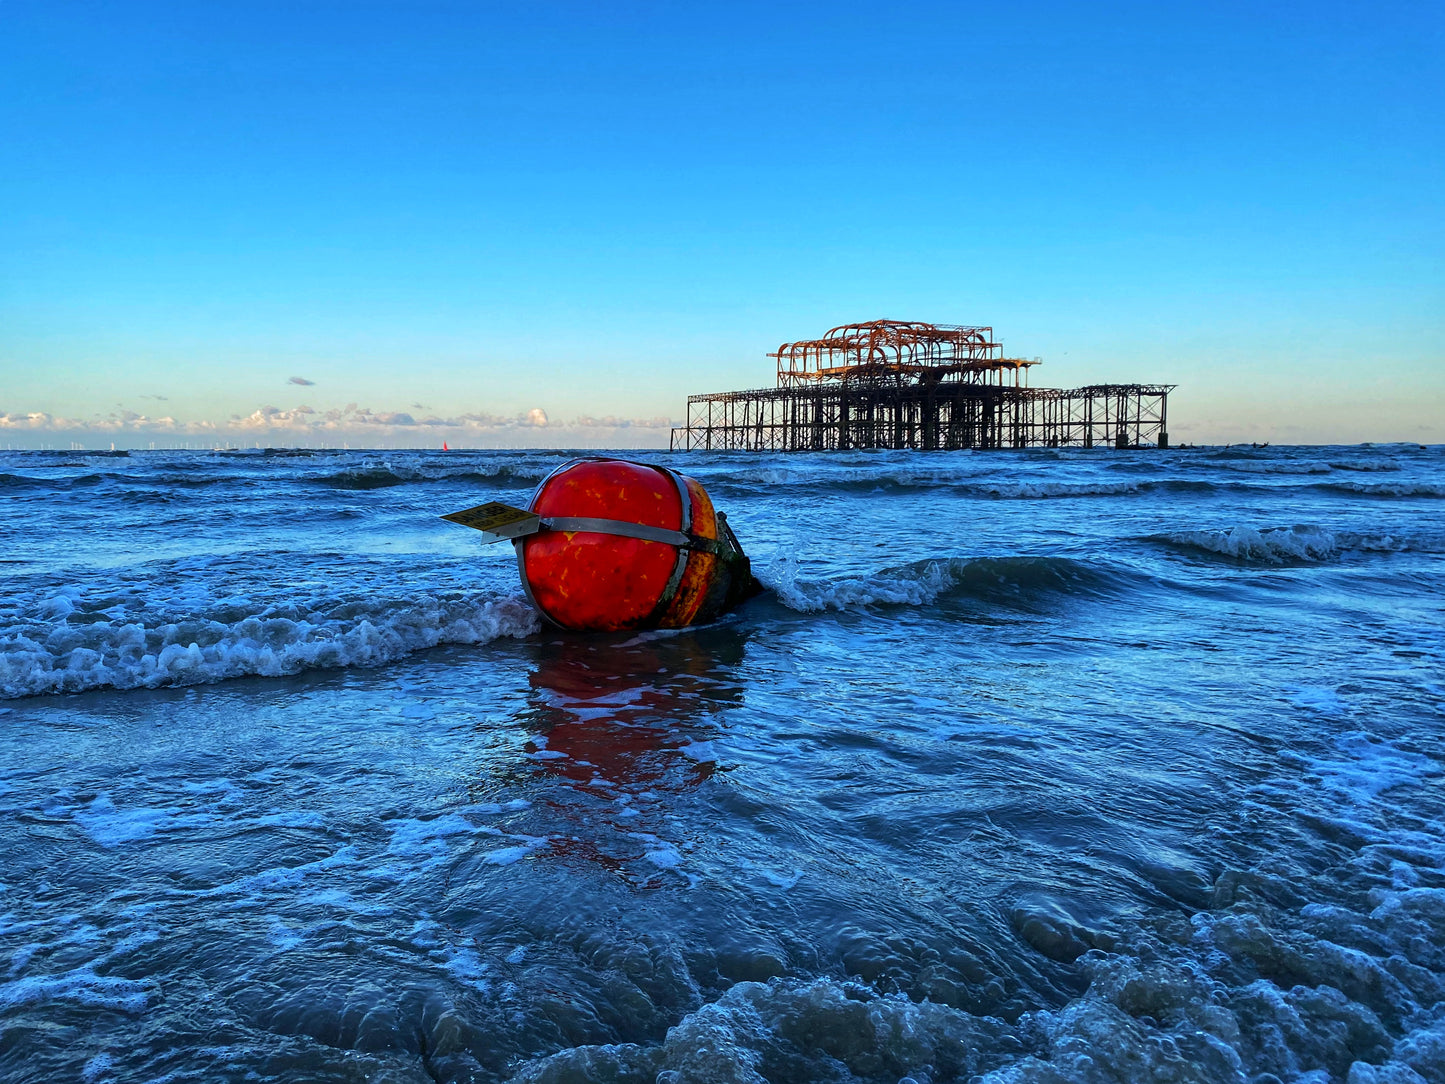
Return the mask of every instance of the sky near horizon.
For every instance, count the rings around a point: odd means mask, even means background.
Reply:
[[[839,324],[881,317],[992,325],[1011,354],[1044,358],[1031,382],[1059,387],[1116,380],[1174,383],[1169,426],[1175,442],[1445,441],[1445,10],[1434,4],[1025,4],[91,3],[0,0],[0,446],[278,444],[664,446],[689,393],[772,385],[770,349]]]

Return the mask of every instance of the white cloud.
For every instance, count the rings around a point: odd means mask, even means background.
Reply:
[[[90,432],[103,435],[131,432],[138,434],[148,433],[201,435],[218,432],[216,424],[208,421],[182,422],[170,416],[155,418],[129,410],[120,410],[105,416],[97,416],[90,419],[72,419],[43,412],[16,413],[12,412],[0,412],[0,430],[25,431],[39,433],[70,434]]]
[[[566,422],[553,419],[539,406],[518,414],[461,413],[448,416],[371,409],[352,402],[344,407],[319,410],[305,403],[287,409],[266,404],[246,415],[234,415],[225,422],[181,421],[171,416],[153,417],[126,409],[81,420],[39,412],[0,412],[0,431],[34,444],[49,436],[80,442],[101,440],[137,444],[162,438],[201,438],[209,444],[352,444],[358,446],[434,446],[446,440],[454,445],[567,447],[666,445],[669,419],[582,416]]]

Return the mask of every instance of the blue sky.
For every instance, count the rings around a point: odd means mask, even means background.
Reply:
[[[434,443],[440,431],[403,420],[456,419],[464,443],[650,443],[681,415],[687,393],[771,384],[770,349],[845,322],[885,317],[993,325],[1011,352],[1045,359],[1033,382],[1066,386],[1117,379],[1179,383],[1170,412],[1175,440],[1445,440],[1445,15],[1437,5],[1174,5],[350,3],[85,4],[0,1],[0,443],[205,441]]]

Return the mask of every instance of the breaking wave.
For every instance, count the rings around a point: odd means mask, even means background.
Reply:
[[[495,485],[531,484],[539,481],[552,471],[555,464],[501,464],[491,467],[472,465],[461,468],[441,468],[422,465],[414,466],[386,462],[359,465],[331,473],[310,477],[311,482],[339,490],[370,490],[410,484],[443,482],[447,483],[470,482]]]
[[[1341,482],[1318,483],[1320,489],[1344,493],[1386,497],[1427,497],[1438,498],[1445,497],[1445,486],[1438,484],[1399,482],[1370,483],[1345,481]]]
[[[1399,463],[1391,460],[1374,461],[1362,460],[1352,461],[1331,461],[1330,466],[1335,470],[1372,473],[1385,472],[1398,472],[1402,469]]]
[[[1239,460],[1217,461],[1211,464],[1211,468],[1233,472],[1255,474],[1305,475],[1326,474],[1332,470],[1332,464],[1319,461],[1263,460],[1243,459]]]
[[[1003,499],[1034,499],[1079,497],[1119,496],[1138,492],[1145,487],[1133,482],[1094,483],[1040,482],[1016,482],[1009,483],[976,484],[966,487],[979,495]]]
[[[111,483],[169,488],[199,488],[228,483],[248,484],[249,480],[232,475],[211,475],[171,473],[154,475],[140,475],[111,472],[99,472],[50,478],[11,474],[0,474],[0,487],[30,487],[60,491],[101,486]]]
[[[0,699],[107,688],[126,689],[203,684],[241,676],[282,676],[309,670],[376,666],[439,644],[479,644],[504,636],[524,636],[537,629],[537,614],[521,596],[501,598],[461,592],[454,594],[419,593],[388,598],[372,595],[324,598],[259,607],[252,613],[237,613],[237,606],[218,602],[214,610],[176,621],[147,621],[144,613],[79,613],[73,595],[61,593],[39,601],[22,620],[0,632]]]
[[[796,558],[784,553],[756,574],[785,606],[799,612],[859,610],[871,606],[925,606],[945,597],[964,597],[1007,606],[1029,606],[1047,595],[1102,594],[1120,585],[1120,577],[1087,563],[1063,557],[1001,557],[968,559],[952,558],[923,560],[864,576],[820,581],[798,580]]]
[[[798,490],[809,492],[847,492],[866,493],[936,489],[948,489],[961,494],[1000,499],[1031,499],[1118,496],[1131,494],[1152,488],[1155,483],[1127,481],[1078,482],[1031,479],[996,480],[993,472],[979,472],[976,468],[965,475],[947,470],[855,468],[826,474],[791,468],[761,468],[718,474],[698,472],[708,487],[719,491]],[[1209,483],[1183,483],[1191,488]]]
[[[1228,558],[1244,563],[1279,565],[1327,561],[1349,553],[1437,552],[1443,541],[1413,532],[1373,534],[1330,530],[1313,526],[1258,529],[1241,524],[1223,530],[1194,530],[1149,536],[1144,540],[1186,550]]]

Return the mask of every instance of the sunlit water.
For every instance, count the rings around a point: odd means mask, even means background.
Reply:
[[[1358,1084],[1445,1080],[1445,449],[1375,448],[661,457],[708,484],[772,590],[714,627],[674,634],[582,636],[543,630],[519,595],[511,553],[435,516],[489,498],[519,501],[562,456],[536,453],[8,454],[0,458],[0,1078],[9,1081],[441,1081],[774,1082],[1347,1081]]]

